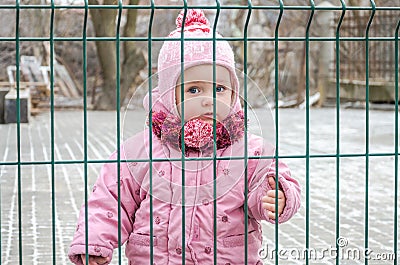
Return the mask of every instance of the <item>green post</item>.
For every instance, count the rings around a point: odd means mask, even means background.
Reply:
[[[279,0],[279,8],[280,10],[275,29],[274,40],[274,50],[275,58],[274,56],[275,64],[275,164],[275,169],[276,175],[278,175],[279,165],[279,129],[278,131],[279,125],[279,107],[278,109],[279,101],[279,28],[283,14],[284,8],[283,0]],[[279,222],[275,222],[275,264],[279,265],[279,246],[278,248],[279,242]],[[275,213],[276,211],[275,220],[278,220],[278,214],[277,208],[278,196],[277,196],[279,185],[276,185],[276,197],[275,202],[276,206]]]
[[[216,0],[216,9],[217,11],[213,28],[213,58],[213,142],[214,140],[213,147],[213,211],[214,215],[213,226],[213,233],[214,237],[213,244],[213,258],[214,264],[217,264],[217,217],[216,219],[217,211],[217,187],[216,183],[217,175],[217,164],[216,155],[217,151],[216,138],[216,83],[216,49],[217,45],[216,38],[216,30],[220,13],[220,1]]]
[[[85,8],[83,29],[82,36],[83,48],[82,52],[83,58],[83,79],[84,77],[83,84],[83,104],[84,108],[83,119],[84,125],[83,123],[84,131],[83,135],[84,147],[83,153],[84,159],[84,189],[85,211],[85,243],[86,241],[85,249],[85,253],[89,253],[88,240],[89,229],[88,222],[88,155],[87,144],[88,140],[87,125],[87,31],[88,11],[89,13],[88,6],[88,0],[85,0]],[[85,255],[85,263],[89,265],[89,255]]]
[[[248,59],[248,27],[252,12],[252,5],[251,0],[248,0],[248,12],[245,24],[244,31],[244,91],[244,107],[243,105],[244,113],[244,166],[245,170],[244,175],[244,189],[245,196],[244,207],[244,211],[245,221],[244,219],[245,229],[244,234],[246,235],[244,244],[245,248],[245,264],[247,265],[248,255],[248,236],[247,238],[248,232],[248,200],[247,202],[248,194],[248,170],[247,166],[248,162],[248,150],[247,146],[248,140],[247,136],[248,128],[247,120],[248,114],[248,104],[247,100],[248,96],[248,86],[247,88],[248,79],[247,75],[248,75],[247,67]]]
[[[20,35],[19,31],[20,17],[20,4],[19,0],[16,0],[16,30],[15,34],[16,40],[15,38],[16,48],[16,84],[17,100],[16,104],[17,108],[17,161],[18,183],[18,227],[19,235],[18,233],[19,245],[19,261],[20,265],[23,265],[22,254],[23,247],[22,240],[22,207],[21,184],[22,186],[21,179],[21,139],[20,116]]]
[[[306,264],[309,264],[309,250],[310,246],[309,242],[309,238],[310,230],[309,232],[310,214],[309,204],[310,192],[310,173],[309,175],[310,167],[310,120],[309,122],[310,116],[310,108],[309,104],[310,90],[310,76],[309,65],[310,61],[309,54],[310,39],[309,35],[310,27],[314,14],[315,8],[314,0],[310,0],[311,8],[309,18],[306,29],[306,38],[305,42],[306,46],[305,45],[306,67],[306,99],[305,97],[306,109],[306,255]]]
[[[118,259],[119,265],[121,265],[122,260],[121,235],[121,189],[120,185],[121,181],[121,174],[120,170],[121,164],[121,145],[120,141],[121,136],[120,129],[120,110],[121,106],[120,97],[120,47],[120,34],[123,5],[122,0],[118,0],[118,10],[116,30],[116,91],[117,95],[116,96],[117,102],[116,106],[117,122],[117,129],[116,133],[117,141],[117,178],[118,186],[117,190],[118,200]]]
[[[395,134],[394,132],[395,140],[395,163],[394,170],[395,168],[394,177],[394,235],[393,233],[394,239],[394,250],[395,256],[393,264],[396,265],[398,260],[399,255],[397,246],[398,244],[398,188],[399,190],[398,183],[399,185],[398,178],[398,156],[399,152],[398,148],[399,142],[399,130],[398,126],[399,120],[399,64],[399,35],[400,21],[399,19],[395,32]]]
[[[181,137],[181,164],[182,168],[181,172],[182,182],[182,194],[181,192],[182,200],[182,230],[182,264],[185,264],[186,252],[186,245],[185,228],[186,224],[185,215],[185,148],[184,137]],[[184,44],[184,30],[187,13],[188,6],[186,0],[183,0],[184,4],[184,10],[182,27],[180,40],[181,44],[181,97],[183,103],[184,101]],[[184,120],[185,119],[181,118],[181,135],[184,135]],[[182,118],[184,115],[184,104],[181,104],[181,108]]]
[[[365,108],[366,116],[366,134],[365,138],[366,140],[365,145],[366,143],[365,158],[365,171],[366,169],[365,176],[365,218],[364,245],[364,249],[367,250],[369,245],[368,243],[369,227],[369,155],[370,157],[369,150],[369,134],[369,97],[369,30],[375,14],[376,7],[374,1],[370,0],[372,11],[366,28],[365,35],[365,42],[366,46],[365,50],[366,58],[366,67],[365,65],[366,71],[366,110]],[[367,265],[369,260],[365,256],[365,264]]]
[[[53,243],[52,241],[53,247],[53,264],[55,265],[57,260],[56,253],[56,204],[55,199],[56,201],[55,183],[56,179],[55,170],[55,124],[54,101],[54,84],[55,80],[54,65],[55,58],[54,53],[54,27],[55,5],[54,0],[51,0],[50,35],[50,95],[51,117],[51,172],[52,204],[52,235]]]
[[[153,147],[152,142],[152,133],[149,133],[149,157],[150,163],[149,167],[150,185],[149,189],[150,195],[150,234],[150,265],[154,263],[154,240],[153,236],[154,234],[153,219],[154,221],[153,212],[153,157],[152,153]],[[148,73],[149,81],[148,85],[149,101],[149,114],[148,112],[149,120],[149,128],[152,128],[152,98],[151,94],[152,90],[152,30],[154,15],[154,0],[151,0],[151,11],[148,30],[149,30],[148,41]]]
[[[344,0],[340,0],[342,5],[342,12],[336,30],[336,38],[335,42],[336,46],[336,234],[335,245],[336,249],[339,249],[338,239],[340,238],[340,28],[342,24],[346,11],[346,5]],[[337,250],[336,255],[336,265],[339,265],[339,253]]]

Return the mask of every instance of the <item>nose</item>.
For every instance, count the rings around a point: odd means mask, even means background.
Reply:
[[[209,87],[209,88],[205,90],[203,96],[202,101],[202,105],[207,107],[209,106],[213,106],[213,91],[212,87]]]
[[[212,95],[210,96],[206,95],[208,96],[204,96],[202,99],[202,106],[206,107],[211,106],[213,106],[213,99]]]

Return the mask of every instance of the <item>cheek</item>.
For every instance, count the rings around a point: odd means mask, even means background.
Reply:
[[[199,103],[197,99],[185,99],[184,104],[184,116],[185,120],[189,119],[193,116],[199,115],[198,114],[197,112],[199,109],[198,105]],[[181,113],[181,105],[180,103],[177,107],[180,115],[182,116]]]
[[[225,96],[222,98],[221,99],[219,104],[221,108],[222,111],[222,109],[224,110],[228,109],[229,110],[232,106],[232,99],[230,95],[229,96]]]
[[[229,102],[222,101],[221,100],[217,106],[217,111],[220,118],[223,119],[227,117],[229,115],[231,107],[230,108]]]
[[[180,96],[180,89],[179,92],[177,88],[175,91],[175,104],[179,115],[181,114],[181,110],[180,105],[181,101]]]
[[[223,108],[223,112],[224,116],[227,116],[229,113],[231,108],[230,105],[224,104]]]

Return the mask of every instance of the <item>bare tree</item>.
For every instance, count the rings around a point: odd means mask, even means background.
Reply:
[[[96,41],[97,51],[103,75],[103,84],[102,89],[95,103],[95,108],[101,110],[111,110],[116,108],[116,76],[117,70],[116,43],[113,41]],[[132,83],[139,72],[145,66],[146,62],[144,55],[133,41],[126,41],[122,43],[123,50],[121,63],[120,67],[121,71],[120,88],[120,102],[123,102]],[[91,9],[91,16],[94,26],[95,32],[97,37],[116,37],[116,19],[118,10],[114,9]],[[124,29],[124,36],[134,36],[136,31],[137,9],[129,9],[126,13],[126,23]],[[119,3],[115,0],[89,0],[90,5],[97,5],[101,4],[108,5],[114,5]],[[137,5],[140,0],[129,0],[129,5]]]
[[[34,37],[40,37],[45,36],[48,31],[49,26],[46,20],[45,11],[42,9],[31,9],[33,10],[28,10],[24,13],[29,17],[30,23],[30,28],[26,30]],[[28,44],[31,46],[32,52],[35,57],[42,61],[45,61],[44,49],[43,42],[32,42]],[[26,0],[22,1],[23,4],[38,5],[42,5],[47,4],[45,0]]]

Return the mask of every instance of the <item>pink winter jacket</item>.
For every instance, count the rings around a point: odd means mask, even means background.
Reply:
[[[150,222],[153,223],[154,264],[182,264],[182,255],[185,250],[185,264],[214,264],[214,240],[217,240],[217,264],[244,264],[245,248],[245,237],[248,237],[248,264],[262,264],[258,256],[258,251],[261,246],[262,234],[259,220],[275,221],[268,219],[267,211],[262,208],[261,199],[270,188],[266,176],[275,176],[275,162],[268,159],[256,159],[259,155],[270,156],[274,154],[274,149],[264,143],[262,138],[248,133],[248,156],[254,157],[248,160],[247,171],[248,193],[245,197],[245,171],[244,159],[226,159],[216,160],[216,183],[214,184],[213,160],[187,160],[184,165],[185,176],[184,180],[185,192],[184,201],[182,197],[182,166],[180,151],[161,144],[159,139],[153,136],[152,143],[152,158],[158,160],[152,163],[152,188],[153,220],[150,220],[150,162],[121,162],[119,170],[116,163],[105,163],[88,202],[88,242],[85,241],[85,206],[82,207],[74,238],[69,251],[70,260],[76,264],[82,264],[80,255],[85,253],[85,244],[88,244],[89,255],[112,257],[113,249],[118,247],[118,183],[120,184],[121,222],[121,244],[126,244],[126,254],[130,265],[139,264],[150,264]],[[288,167],[279,160],[278,181],[286,197],[286,205],[279,219],[279,223],[286,221],[294,215],[300,206],[300,188],[298,182],[291,177]],[[126,141],[121,149],[121,159],[134,160],[149,159],[149,130],[145,130]],[[217,151],[217,157],[243,156],[244,152],[244,139]],[[244,204],[247,199],[248,206],[248,235],[244,234],[245,230],[244,222],[245,218]],[[182,243],[182,208],[185,212],[185,244]],[[214,214],[214,185],[216,188],[216,213]],[[214,238],[214,217],[216,220],[217,238]],[[198,157],[199,154],[192,153],[189,158]],[[111,157],[114,161],[117,157],[116,151]],[[120,173],[120,181],[118,182],[118,169]]]

